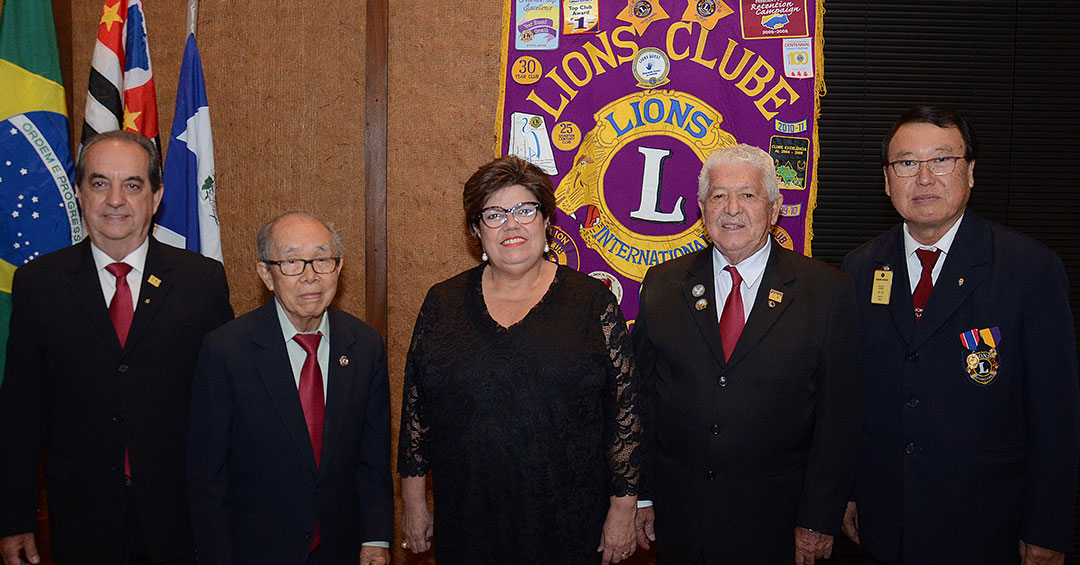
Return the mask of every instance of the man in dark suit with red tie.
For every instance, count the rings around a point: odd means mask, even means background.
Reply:
[[[200,357],[192,395],[188,474],[193,525],[200,564],[357,564],[388,564],[394,506],[389,461],[389,393],[385,349],[380,335],[360,320],[329,305],[336,293],[343,252],[342,240],[330,226],[306,214],[293,212],[271,221],[258,232],[258,273],[274,297],[258,308],[208,335]]]
[[[39,553],[35,537],[40,463],[43,453],[52,551],[57,563],[97,564],[194,563],[194,553],[185,495],[184,464],[190,385],[203,335],[232,318],[224,269],[219,262],[157,242],[148,234],[163,192],[159,157],[152,142],[137,134],[115,130],[88,140],[76,167],[77,195],[89,240],[43,256],[19,268],[14,275],[6,370],[0,393],[0,549],[5,564],[36,562]]]
[[[639,367],[651,391],[652,488],[641,496],[651,498],[656,506],[639,509],[639,543],[644,546],[655,537],[661,562],[668,564],[808,564],[830,555],[833,536],[839,533],[854,466],[862,403],[858,365],[854,295],[850,281],[842,272],[779,246],[769,235],[782,203],[773,159],[761,149],[741,144],[719,150],[706,160],[699,181],[699,204],[712,247],[650,268],[642,285],[639,314],[632,335]]]
[[[905,221],[847,255],[843,266],[854,281],[858,298],[867,407],[854,493],[845,518],[845,533],[862,545],[869,563],[954,564],[988,565],[1061,563],[1072,546],[1080,424],[1078,418],[1077,357],[1066,275],[1061,261],[1050,249],[1032,239],[981,218],[966,207],[974,181],[977,147],[971,127],[958,113],[946,108],[922,105],[903,114],[883,141],[881,156],[887,194]]]

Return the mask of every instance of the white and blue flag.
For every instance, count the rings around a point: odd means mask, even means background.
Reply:
[[[164,196],[156,218],[155,237],[161,242],[194,251],[222,262],[222,253],[216,199],[213,147],[210,118],[201,61],[194,34],[189,34],[186,44],[180,74],[173,125],[163,172]]]

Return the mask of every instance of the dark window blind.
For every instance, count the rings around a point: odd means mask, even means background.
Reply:
[[[901,221],[886,196],[879,156],[881,139],[898,115],[914,105],[927,103],[953,106],[973,124],[981,145],[970,206],[983,217],[1012,227],[1047,244],[1063,259],[1071,282],[1071,303],[1074,321],[1080,321],[1080,94],[1080,1],[994,0],[936,2],[883,0],[826,0],[824,21],[826,94],[821,103],[817,207],[814,213],[812,255],[837,266],[847,252]],[[833,563],[861,563],[857,547],[838,539]],[[1080,563],[1080,558],[1069,556],[1067,563]]]

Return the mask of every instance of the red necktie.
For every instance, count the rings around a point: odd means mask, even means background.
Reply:
[[[933,288],[932,272],[940,254],[940,250],[917,249],[916,253],[922,265],[922,271],[918,282],[913,293],[914,314],[917,323],[921,318],[930,295]]]
[[[130,288],[126,278],[127,274],[131,271],[132,266],[122,262],[114,262],[105,267],[108,272],[116,277],[116,288],[109,305],[109,313],[121,346],[125,345],[133,317],[133,302]],[[124,458],[124,473],[126,478],[129,482],[132,475],[127,447],[125,445]]]
[[[131,271],[132,266],[122,262],[114,262],[105,267],[108,272],[116,277],[116,289],[109,305],[109,313],[121,345],[125,344],[133,318],[133,303],[131,291],[126,278],[127,274]]]
[[[307,355],[301,370],[299,386],[299,394],[316,462],[319,466],[321,454],[325,405],[324,401],[323,380],[317,357],[318,346],[322,335],[318,334],[296,334],[293,338],[303,348]],[[314,551],[320,543],[319,527],[317,522],[310,551]]]
[[[732,277],[732,287],[726,300],[719,323],[725,360],[729,360],[743,329],[745,321],[743,302],[741,294],[741,286],[742,278],[734,266],[729,265],[724,268]]]

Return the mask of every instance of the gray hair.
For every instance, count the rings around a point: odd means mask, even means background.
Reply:
[[[770,155],[760,148],[746,144],[738,144],[722,148],[709,155],[704,164],[699,176],[698,197],[699,203],[704,201],[710,188],[710,176],[714,167],[723,164],[728,165],[749,164],[759,171],[770,202],[775,202],[779,196],[779,185],[774,160]]]
[[[85,158],[90,148],[99,142],[114,139],[126,141],[137,144],[147,153],[149,162],[147,174],[147,178],[152,192],[157,192],[162,186],[162,164],[158,150],[154,142],[142,134],[121,130],[113,130],[92,136],[83,146],[79,152],[75,168],[75,183],[76,187],[80,186],[85,177]]]
[[[318,222],[324,226],[331,234],[331,245],[333,254],[337,257],[341,257],[344,252],[344,246],[342,238],[337,229],[330,224],[306,212],[300,211],[289,211],[269,221],[262,226],[258,232],[257,237],[257,252],[259,261],[270,261],[273,250],[271,237],[274,226],[280,221],[288,217],[297,216],[309,218]]]

